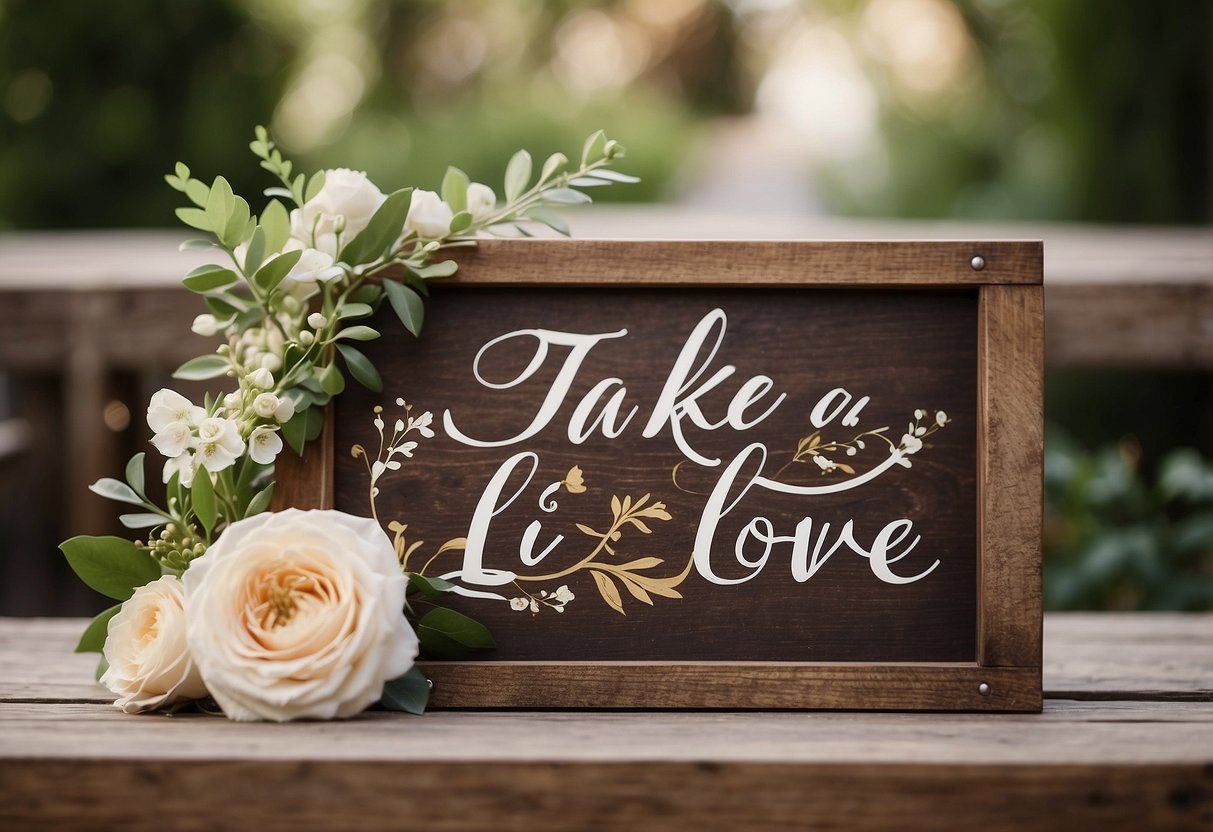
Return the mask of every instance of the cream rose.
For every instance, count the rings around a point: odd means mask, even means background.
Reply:
[[[367,227],[371,218],[387,197],[362,172],[340,168],[325,171],[324,186],[313,198],[291,213],[292,236],[304,242],[308,247],[315,248],[335,258],[341,246]]]
[[[411,197],[410,207],[404,225],[405,232],[416,232],[421,239],[438,239],[448,234],[453,216],[451,208],[433,191],[421,190],[414,190]]]
[[[182,584],[175,576],[166,575],[136,590],[109,622],[103,652],[109,667],[100,679],[100,683],[118,696],[114,705],[127,713],[137,713],[204,696],[207,692],[188,650]]]
[[[209,690],[229,718],[239,721],[343,718],[353,716],[379,699],[385,682],[406,673],[417,654],[418,641],[403,613],[406,583],[390,541],[375,521],[335,511],[288,511],[262,514],[232,524],[206,554],[194,561],[184,576],[189,645]]]

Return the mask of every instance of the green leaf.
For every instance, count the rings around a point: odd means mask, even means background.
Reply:
[[[112,500],[140,506],[144,506],[144,502],[128,484],[112,478],[102,478],[89,486],[89,490],[98,495]]]
[[[453,216],[448,228],[450,234],[458,234],[464,231],[472,225],[473,219],[472,215],[466,210],[461,210]]]
[[[346,305],[351,306],[358,304],[367,305],[375,305],[382,299],[382,291],[380,287],[373,284],[365,284],[361,286],[350,295],[350,299],[353,303]]]
[[[583,145],[581,161],[582,166],[594,161],[601,159],[604,154],[606,140],[606,136],[603,130],[599,130],[588,136]]]
[[[290,222],[288,213],[282,203],[275,199],[269,202],[259,218],[265,237],[265,251],[272,253],[279,252],[289,239],[290,231]]]
[[[286,277],[289,272],[298,262],[303,252],[296,250],[279,255],[267,261],[253,276],[253,282],[266,293],[272,292]]]
[[[138,529],[151,528],[166,522],[165,518],[158,514],[150,513],[130,513],[120,515],[119,520],[124,527],[130,529]]]
[[[161,573],[160,567],[149,554],[136,548],[129,540],[111,536],[96,537],[90,536],[76,536],[62,543],[60,547],[72,569],[83,582],[96,591],[113,599],[124,601],[132,595],[135,589],[157,579]]]
[[[183,242],[179,245],[178,250],[182,252],[211,250],[218,247],[212,240],[198,239],[191,239]]]
[[[437,577],[428,577],[415,573],[408,573],[408,592],[418,592],[427,597],[434,598],[441,597],[451,590],[455,585],[451,582]]]
[[[260,267],[264,259],[266,248],[265,234],[262,226],[257,225],[247,247],[244,265],[245,274],[252,273]]]
[[[231,186],[224,177],[218,175],[211,186],[205,209],[212,230],[221,238],[234,207],[235,198]]]
[[[129,460],[125,470],[125,474],[127,482],[134,491],[142,497],[145,497],[145,485],[144,470],[145,452],[137,453]]]
[[[204,182],[194,179],[190,179],[185,182],[185,192],[188,199],[201,209],[205,209],[209,199],[210,189]]]
[[[362,385],[373,392],[382,392],[383,386],[382,380],[378,372],[368,358],[352,346],[345,344],[336,344],[337,348],[343,357],[352,376]]]
[[[468,616],[451,609],[443,607],[435,607],[418,621],[418,631],[427,630],[436,632],[464,646],[479,649],[490,649],[496,646],[495,641],[486,627]]]
[[[229,211],[229,215],[220,239],[229,247],[233,248],[243,242],[247,233],[251,233],[251,229],[248,228],[251,216],[250,206],[242,197],[234,196]]]
[[[457,272],[458,264],[453,260],[445,260],[412,270],[421,277],[426,279],[447,277]]]
[[[200,294],[209,292],[229,286],[237,282],[240,278],[234,271],[215,264],[209,264],[199,267],[190,272],[182,281],[183,285],[190,290]]]
[[[95,680],[99,682],[102,676],[107,672],[109,665],[103,654],[96,668],[94,676]]]
[[[309,441],[315,440],[320,434],[323,428],[324,420],[324,411],[323,407],[313,407],[308,409],[306,415],[304,440]]]
[[[107,636],[107,629],[109,621],[120,611],[122,605],[118,604],[111,607],[102,612],[92,619],[81,636],[74,652],[78,653],[97,652],[102,652]]]
[[[642,180],[638,177],[603,168],[592,171],[592,176],[595,177],[608,180],[615,182],[629,184],[638,183]]]
[[[255,495],[249,502],[244,512],[244,517],[250,517],[263,512],[267,510],[271,503],[275,484],[271,483]]]
[[[530,179],[532,170],[532,160],[530,154],[525,150],[518,150],[510,160],[507,166],[504,179],[504,189],[507,202],[513,202],[525,190]]]
[[[228,362],[223,358],[217,355],[206,355],[191,360],[182,365],[173,373],[173,377],[184,380],[204,380],[220,376],[226,373],[229,368]]]
[[[542,223],[557,232],[565,236],[570,236],[570,231],[568,225],[559,215],[554,212],[548,211],[541,208],[530,208],[528,212],[527,218]]]
[[[417,715],[423,714],[427,705],[432,685],[430,681],[414,666],[404,675],[388,682],[384,686],[379,704],[386,709],[401,711]]]
[[[556,188],[544,192],[542,196],[545,201],[560,204],[584,204],[592,202],[592,199],[587,195],[571,188]]]
[[[304,201],[308,202],[315,198],[323,188],[325,183],[325,175],[324,171],[318,171],[312,175],[304,192]]]
[[[175,210],[175,214],[183,223],[192,228],[203,231],[213,232],[213,228],[209,217],[205,211],[198,208],[180,207]]]
[[[450,208],[455,215],[467,210],[467,192],[470,182],[468,176],[461,170],[453,166],[448,167],[442,182],[440,191],[442,199]]]
[[[308,412],[314,408],[307,408],[297,411],[289,421],[282,426],[281,433],[284,440],[298,455],[302,457],[306,441],[306,432],[308,420]]]
[[[373,312],[372,306],[364,303],[348,302],[339,306],[336,312],[336,317],[341,320],[355,318],[360,318],[370,316]]]
[[[419,336],[424,320],[424,303],[421,297],[413,290],[396,281],[385,279],[383,285],[391,305],[397,316],[408,331],[415,336]]]
[[[359,341],[367,341],[376,339],[380,337],[380,333],[376,330],[367,326],[353,326],[341,330],[336,336],[337,339],[349,339]]]
[[[405,188],[392,193],[373,215],[367,227],[346,244],[338,257],[339,261],[351,266],[372,262],[387,254],[401,234],[412,199],[412,188]]]
[[[184,163],[180,161],[175,163],[174,172],[177,177],[182,180],[188,180],[190,177],[190,168]]]
[[[218,512],[216,497],[213,484],[208,471],[201,470],[194,478],[191,490],[193,512],[204,528],[208,536],[215,526]]]
[[[567,163],[568,159],[564,154],[557,152],[548,157],[543,166],[540,177],[541,182],[545,181],[554,174]]]
[[[317,378],[323,390],[327,393],[334,396],[340,394],[345,388],[345,380],[340,370],[335,363],[329,364],[319,371]]]

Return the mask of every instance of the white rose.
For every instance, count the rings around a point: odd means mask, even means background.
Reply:
[[[283,443],[277,432],[277,427],[260,426],[253,431],[249,438],[249,457],[258,464],[271,464],[283,448]]]
[[[338,243],[344,245],[365,228],[386,197],[367,177],[365,173],[342,168],[325,171],[325,184],[317,195],[291,214],[292,236],[335,258],[338,253]]]
[[[412,231],[424,239],[435,239],[448,235],[453,214],[449,206],[433,191],[421,190],[414,190],[411,197],[410,207],[405,221],[404,228],[406,232]]]
[[[202,407],[194,405],[186,398],[180,394],[168,389],[161,389],[152,395],[147,412],[147,423],[154,433],[159,433],[175,422],[182,421],[195,426],[207,415]]]
[[[253,403],[253,411],[259,418],[268,419],[273,417],[280,403],[279,399],[275,394],[268,392],[264,392],[257,395]]]
[[[115,706],[127,713],[137,713],[204,696],[207,691],[188,651],[182,585],[175,576],[166,575],[136,590],[109,622],[103,652],[109,667],[100,679],[100,683],[118,696]]]
[[[391,543],[376,521],[333,511],[288,511],[265,513],[232,524],[215,544],[184,573],[189,646],[210,692],[229,718],[238,721],[352,717],[379,699],[385,682],[406,673],[416,655],[419,643],[403,614],[406,583]]]
[[[468,188],[466,197],[467,203],[467,209],[474,219],[480,220],[492,213],[496,206],[496,196],[493,190],[486,185],[479,183],[471,183]]]

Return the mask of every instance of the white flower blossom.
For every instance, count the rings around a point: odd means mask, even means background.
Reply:
[[[901,447],[906,454],[913,454],[920,450],[923,446],[922,440],[911,433],[906,433],[901,439]]]
[[[283,448],[283,443],[275,427],[262,426],[255,429],[249,438],[249,457],[258,464],[271,464]]]
[[[822,455],[814,455],[813,460],[823,472],[833,471],[836,466],[834,462]]]
[[[341,168],[325,171],[324,187],[313,198],[291,213],[291,232],[293,237],[333,258],[337,257],[340,248],[365,228],[386,197],[362,172]]]
[[[944,411],[941,410],[936,412],[936,424],[940,427],[945,426],[950,420]]]
[[[551,595],[552,599],[562,605],[566,604],[575,599],[575,595],[569,589],[567,585],[562,585]]]
[[[292,400],[287,398],[280,399],[272,417],[279,423],[283,424],[287,422],[293,417],[295,410],[295,406]]]
[[[161,389],[151,397],[147,412],[147,423],[154,433],[158,433],[174,422],[183,421],[191,425],[196,425],[207,416],[204,409],[191,403],[188,399],[172,390]]]
[[[409,430],[417,430],[424,438],[433,438],[435,434],[433,430],[429,426],[432,424],[433,418],[431,411],[426,411],[416,418],[409,417],[407,428]]]
[[[414,231],[421,239],[435,239],[448,235],[453,213],[450,208],[434,191],[420,190],[413,190],[410,206],[404,225],[405,232]]]
[[[335,264],[334,257],[328,253],[314,248],[306,248],[295,265],[287,274],[288,279],[301,283],[325,283],[341,278],[344,273],[343,269]]]
[[[232,453],[227,447],[216,441],[199,443],[196,453],[196,462],[201,464],[208,471],[214,473],[221,471],[233,465],[238,458],[238,454]]]
[[[280,399],[274,393],[268,392],[264,392],[257,395],[253,403],[253,411],[259,417],[265,419],[273,418],[280,404]]]
[[[203,420],[198,427],[197,434],[200,443],[216,443],[235,456],[243,453],[245,446],[238,423],[233,419],[218,417],[210,417]]]
[[[528,609],[530,604],[528,599],[521,597],[511,598],[509,602],[511,607],[514,611],[522,611]]]
[[[175,457],[169,458],[165,463],[162,476],[162,481],[167,484],[172,478],[174,474],[178,474],[180,478],[180,484],[186,488],[191,488],[196,469],[196,463],[192,454],[183,453]]]
[[[184,421],[177,421],[171,423],[153,436],[151,442],[162,455],[169,458],[179,456],[189,448],[193,438],[193,432],[189,424]]]

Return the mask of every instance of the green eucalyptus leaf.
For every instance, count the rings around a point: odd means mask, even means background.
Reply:
[[[605,147],[607,139],[603,130],[597,130],[584,141],[581,160],[582,167],[591,162],[601,159],[604,154]]]
[[[428,577],[415,573],[408,573],[408,592],[417,592],[427,597],[434,598],[442,597],[455,586],[452,582],[436,577]]]
[[[361,286],[350,295],[350,301],[353,301],[345,306],[365,305],[372,306],[376,305],[382,300],[383,293],[380,287],[376,285],[367,283]]]
[[[215,264],[208,264],[199,267],[190,272],[182,281],[184,286],[194,292],[201,294],[224,288],[238,282],[239,277],[234,271]]]
[[[548,157],[543,166],[540,177],[541,182],[545,181],[563,167],[568,161],[567,157],[562,153],[557,152]]]
[[[141,497],[145,497],[145,481],[144,472],[145,452],[138,452],[129,460],[125,470],[125,474],[127,482],[134,491]]]
[[[224,177],[218,175],[211,186],[205,209],[211,227],[221,239],[234,206],[235,198],[231,186]]]
[[[257,225],[249,241],[243,266],[246,274],[253,273],[258,269],[264,260],[266,249],[266,240],[263,226]]]
[[[251,213],[248,203],[242,197],[234,196],[221,238],[227,246],[233,248],[243,242],[250,231],[249,224],[251,217]]]
[[[323,429],[324,419],[324,411],[323,407],[313,407],[308,409],[306,413],[305,432],[305,437],[306,441],[311,441],[318,438]]]
[[[188,199],[201,209],[205,209],[209,199],[210,189],[204,182],[194,179],[188,179],[185,183],[185,193]]]
[[[92,619],[81,636],[74,652],[79,653],[94,652],[98,653],[102,652],[108,633],[108,623],[120,610],[122,605],[118,604],[111,607],[102,612]]]
[[[425,614],[418,622],[417,628],[419,635],[422,630],[434,631],[464,646],[479,649],[489,649],[496,646],[494,639],[484,625],[465,615],[449,608],[437,607]]]
[[[284,440],[299,456],[303,455],[305,445],[308,420],[308,413],[316,408],[309,407],[297,411],[291,419],[282,426],[281,433]]]
[[[250,517],[268,510],[272,500],[275,483],[270,483],[269,485],[257,493],[249,502],[243,514],[244,517]]]
[[[525,150],[519,150],[513,156],[507,165],[504,180],[504,190],[507,201],[512,202],[526,190],[532,171],[532,160],[530,154]]]
[[[166,522],[165,518],[158,514],[150,513],[130,513],[120,515],[119,520],[124,527],[130,529],[139,529],[152,528]]]
[[[460,234],[471,226],[473,222],[473,217],[467,210],[461,210],[453,216],[448,228],[450,234]]]
[[[295,250],[278,255],[267,261],[253,276],[253,282],[264,292],[268,293],[273,291],[286,277],[298,262],[303,252],[299,250]]]
[[[205,355],[191,360],[182,365],[173,373],[173,377],[184,380],[204,380],[224,375],[229,369],[228,361],[217,355]]]
[[[316,197],[323,188],[326,180],[324,171],[318,171],[312,175],[304,192],[304,202],[309,202]]]
[[[339,395],[345,388],[345,380],[340,370],[335,363],[331,363],[319,370],[317,378],[324,391],[330,395]]]
[[[448,167],[442,182],[440,191],[442,199],[450,208],[455,215],[467,210],[467,192],[470,182],[468,177],[460,168]]]
[[[200,470],[194,478],[191,490],[193,511],[208,535],[215,527],[218,516],[217,502],[213,484],[208,471]]]
[[[265,251],[269,253],[276,253],[280,251],[289,239],[290,231],[290,222],[287,210],[278,199],[273,199],[266,206],[259,219],[265,238]]]
[[[355,348],[347,344],[336,344],[337,348],[343,357],[352,376],[362,385],[373,392],[382,392],[383,386],[382,380],[378,372],[368,358]]]
[[[422,299],[414,290],[395,281],[384,279],[383,286],[391,305],[397,316],[408,331],[415,336],[419,336],[424,320],[424,303]]]
[[[543,192],[542,197],[546,202],[561,204],[584,204],[592,202],[592,199],[587,195],[571,188],[556,188]]]
[[[459,265],[453,260],[445,260],[412,270],[419,276],[426,279],[447,277],[456,273]]]
[[[102,478],[89,486],[89,491],[111,500],[141,506],[145,505],[143,499],[127,484],[112,478]]]
[[[336,312],[336,317],[340,320],[360,318],[370,316],[373,312],[373,308],[369,305],[364,303],[348,302],[339,306]]]
[[[82,581],[97,592],[119,601],[127,600],[136,589],[160,577],[161,573],[160,567],[147,552],[138,549],[128,540],[111,536],[96,537],[90,536],[77,536],[63,542],[60,547],[72,569]]]
[[[385,683],[379,703],[381,707],[391,710],[401,711],[420,716],[425,712],[432,686],[430,681],[414,666],[404,675]]]
[[[207,213],[203,210],[198,208],[180,207],[175,210],[175,214],[183,223],[192,228],[203,231],[212,232],[213,228],[211,221]]]
[[[341,330],[336,336],[337,339],[347,339],[359,341],[367,341],[376,339],[380,337],[380,333],[376,330],[367,326],[352,326]]]
[[[570,236],[570,229],[564,219],[554,212],[536,207],[528,210],[527,218],[541,223],[547,226],[563,236]]]
[[[379,259],[389,253],[402,232],[412,198],[412,188],[406,188],[390,194],[372,217],[365,229],[346,244],[338,257],[338,261],[354,266],[372,262]]]
[[[594,170],[591,175],[597,178],[608,180],[615,182],[629,184],[638,183],[642,180],[638,177],[603,168]]]

